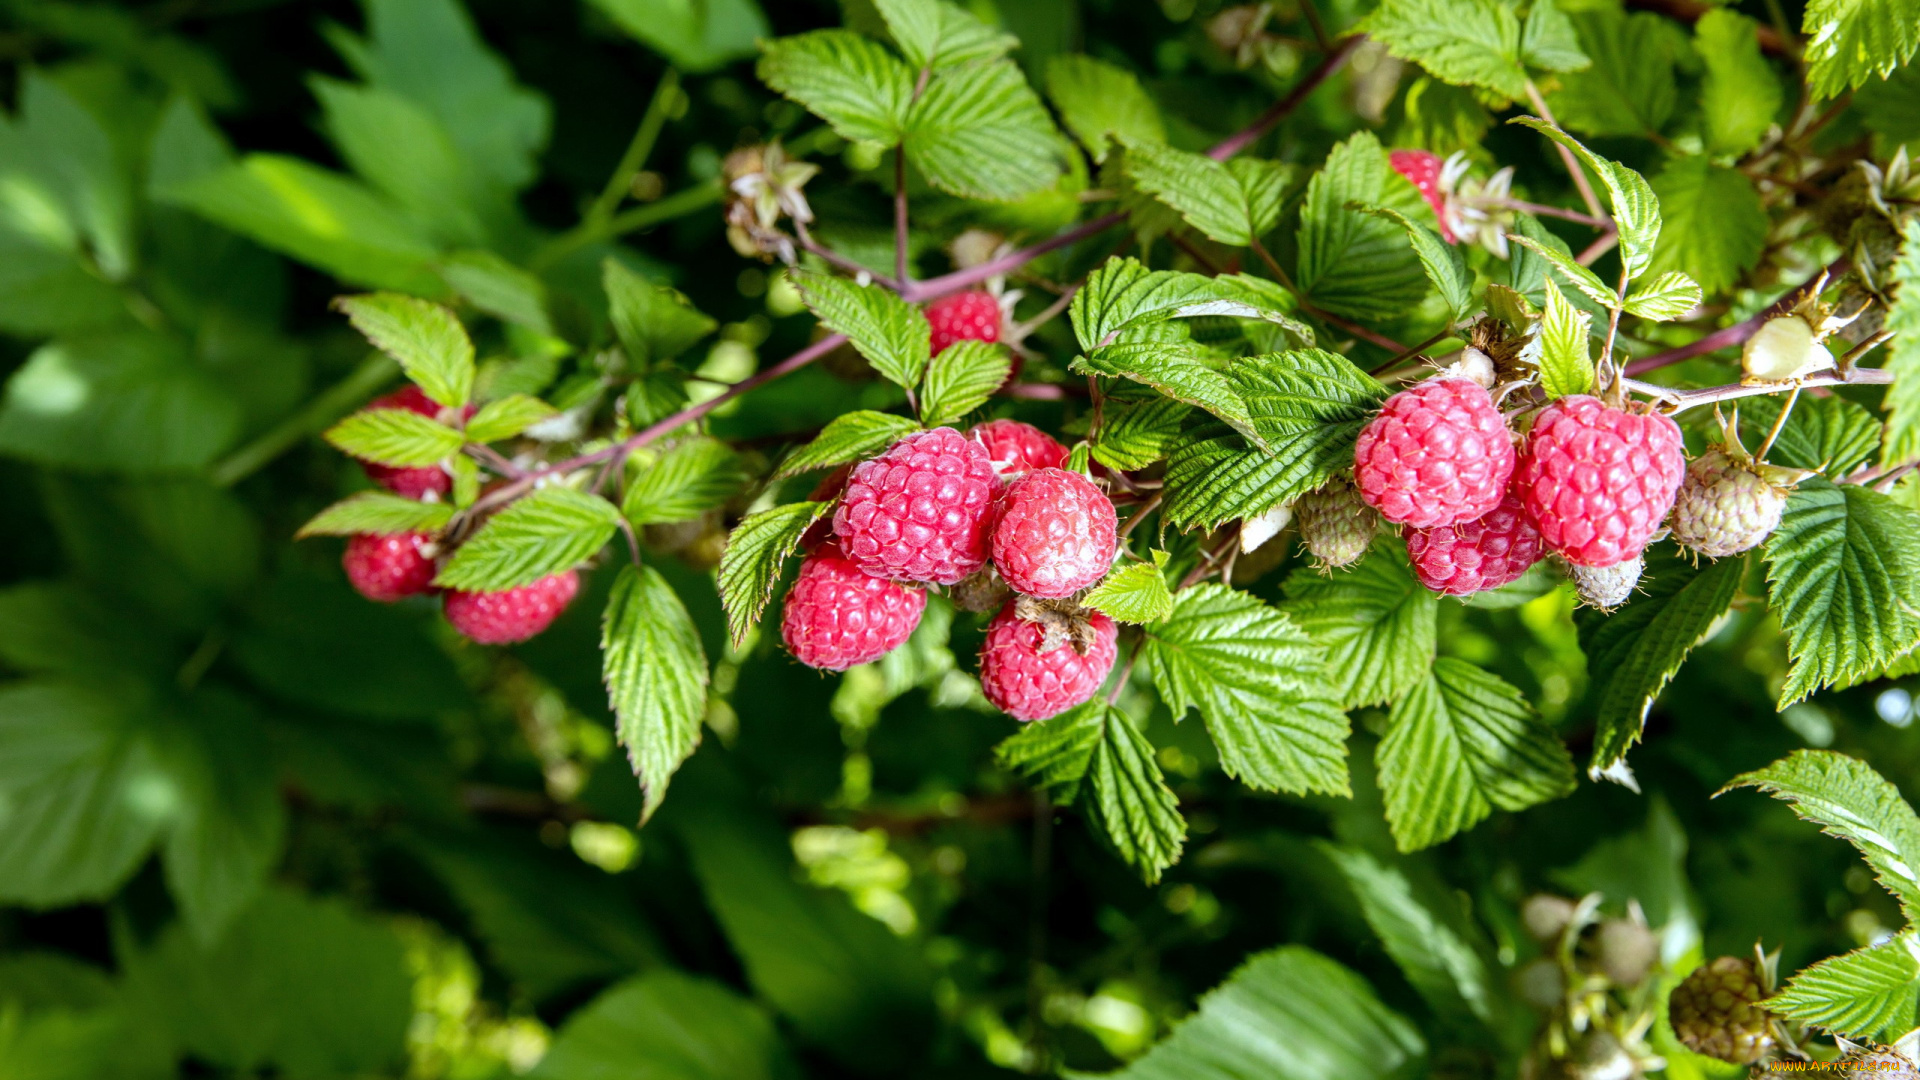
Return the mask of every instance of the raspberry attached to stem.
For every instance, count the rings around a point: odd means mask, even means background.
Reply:
[[[838,671],[873,661],[903,644],[917,626],[927,603],[923,590],[864,574],[832,544],[823,545],[805,560],[786,598],[782,626],[783,641],[796,659],[813,668]]]
[[[1366,425],[1356,441],[1354,475],[1362,498],[1390,522],[1425,529],[1473,521],[1499,505],[1517,461],[1510,432],[1487,390],[1474,380],[1457,375],[1429,379],[1389,398],[1378,415]]]
[[[992,539],[993,563],[1007,583],[1018,593],[1043,598],[1065,598],[1100,581],[1111,566],[1117,550],[1117,514],[1109,497],[1082,475],[1062,469],[1046,468],[1029,473],[1009,486]]]
[[[1408,526],[1403,532],[1415,576],[1430,590],[1446,595],[1463,596],[1500,587],[1517,579],[1542,558],[1545,550],[1540,533],[1526,514],[1519,498],[1511,490],[1498,506],[1474,521],[1422,531]]]
[[[901,581],[951,585],[969,576],[986,564],[1000,482],[983,447],[948,427],[907,435],[882,454],[853,468],[834,518],[834,530],[845,556],[870,575]]]
[[[436,573],[436,566],[430,554],[432,537],[422,533],[397,533],[388,535],[362,534],[349,537],[342,559],[343,567],[352,586],[366,598],[380,603],[392,603],[404,598],[432,591],[432,581]]]
[[[1514,478],[1527,509],[1548,544],[1572,565],[1597,568],[1611,566],[1633,559],[1644,550],[1671,509],[1686,467],[1680,428],[1666,415],[1615,408],[1590,395],[1567,395],[1546,406],[1536,418]]]
[[[1058,630],[1021,616],[1021,601],[1011,602],[989,623],[980,655],[980,681],[988,701],[1016,719],[1027,722],[1050,718],[1091,699],[1109,674],[1117,654],[1117,626],[1101,612],[1087,610],[1060,617],[1077,625]]]
[[[444,613],[449,623],[462,635],[480,644],[507,644],[525,641],[547,629],[572,601],[579,590],[579,576],[574,570],[567,570],[512,589],[495,592],[447,591],[444,600]]]

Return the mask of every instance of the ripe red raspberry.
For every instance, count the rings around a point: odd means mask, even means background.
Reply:
[[[433,539],[424,533],[399,533],[387,535],[362,534],[349,537],[342,559],[343,567],[352,586],[365,597],[376,602],[388,603],[430,591],[436,568],[434,561],[421,549]]]
[[[576,571],[568,570],[513,589],[489,593],[448,591],[444,599],[444,614],[451,625],[465,637],[482,644],[506,644],[524,641],[544,631],[568,606],[578,592],[579,580]]]
[[[1037,469],[1065,467],[1071,454],[1066,447],[1034,426],[1011,419],[996,419],[974,426],[967,435],[982,444],[997,474],[1004,478],[1011,479]]]
[[[1484,386],[1460,375],[1430,378],[1389,398],[1380,412],[1361,432],[1355,445],[1355,479],[1364,500],[1389,521],[1422,529],[1465,523],[1483,516],[1501,502],[1517,458],[1507,426]]]
[[[994,566],[1015,592],[1042,598],[1065,598],[1100,581],[1111,567],[1117,548],[1117,515],[1110,498],[1083,475],[1058,468],[1046,468],[1029,473],[1009,486],[991,539]]]
[[[849,478],[833,521],[844,554],[869,575],[903,581],[951,585],[985,566],[1000,484],[983,447],[948,427],[908,435],[879,456],[856,466]]]
[[[1598,568],[1615,565],[1640,555],[1669,512],[1685,471],[1682,436],[1674,421],[1663,415],[1614,409],[1591,395],[1569,395],[1546,406],[1536,418],[1523,455],[1515,471],[1515,484],[1548,546],[1574,565]]]
[[[918,624],[926,604],[925,591],[864,574],[830,542],[805,559],[785,601],[781,635],[791,653],[806,666],[838,672],[877,659],[905,642]]]
[[[936,356],[958,341],[970,340],[997,342],[1001,338],[1003,314],[998,299],[990,293],[982,291],[968,291],[947,296],[927,304],[925,314],[931,326],[930,343],[931,353]]]
[[[1435,592],[1456,597],[1500,587],[1517,579],[1545,555],[1541,535],[1527,515],[1518,495],[1510,491],[1494,509],[1475,521],[1427,530],[1404,528],[1404,536],[1413,569],[1423,585]]]
[[[1047,630],[1038,623],[1022,619],[1016,612],[1016,601],[1010,603],[989,623],[980,655],[980,678],[984,694],[990,703],[1020,721],[1035,721],[1055,716],[1092,698],[1111,671],[1117,652],[1117,627],[1107,616],[1096,611],[1085,612],[1084,656],[1070,641],[1058,640],[1046,649]]]
[[[1729,454],[1722,446],[1715,446],[1690,463],[1675,502],[1671,521],[1672,539],[1714,559],[1737,554],[1759,545],[1779,526],[1788,497],[1788,490],[1774,485],[1750,458]]]
[[[1450,244],[1458,241],[1448,225],[1445,204],[1445,195],[1440,182],[1445,162],[1437,155],[1427,150],[1399,149],[1389,154],[1390,166],[1413,184],[1433,209],[1439,221],[1442,238]]]
[[[444,497],[451,489],[451,475],[439,466],[395,467],[364,461],[362,465],[368,477],[377,484],[405,497],[419,499]],[[429,418],[440,419],[443,408],[414,385],[409,384],[400,390],[370,401],[365,409],[403,409]],[[463,411],[462,419],[470,417],[475,410],[470,406]]]

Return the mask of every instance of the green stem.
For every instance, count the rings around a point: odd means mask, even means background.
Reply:
[[[342,381],[327,389],[301,409],[212,466],[208,479],[218,487],[229,487],[262,468],[301,440],[322,430],[353,409],[399,374],[398,365],[384,354],[373,354]]]
[[[655,144],[679,93],[679,76],[676,69],[668,67],[662,76],[636,132],[606,186],[584,217],[584,222],[605,223],[630,192],[634,179],[640,171]]]

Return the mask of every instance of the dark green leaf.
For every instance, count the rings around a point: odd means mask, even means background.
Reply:
[[[644,793],[643,823],[664,800],[670,777],[697,746],[706,709],[707,662],[696,631],[679,597],[654,568],[627,566],[616,582],[604,617],[601,644],[605,682],[618,723],[617,732]]]
[[[1920,5],[1911,0],[1813,0],[1805,8],[1801,28],[1807,40],[1808,84],[1818,98],[1835,98],[1848,89],[1860,87],[1876,75],[1883,79],[1909,60],[1920,45]]]
[[[1526,76],[1521,64],[1521,25],[1511,8],[1494,0],[1387,0],[1356,27],[1386,47],[1394,56],[1417,63],[1438,78],[1456,85],[1483,87],[1511,100],[1525,97]]]
[[[1847,1037],[1872,1041],[1898,1038],[1912,1027],[1920,997],[1920,944],[1910,931],[1886,942],[1819,962],[1799,972],[1768,1004],[1769,1010]]]
[[[951,345],[929,361],[921,393],[920,408],[923,423],[930,428],[955,423],[984,404],[1011,377],[1012,361],[1006,346],[980,341],[961,341]]]
[[[590,0],[624,30],[665,55],[677,68],[702,74],[722,67],[731,61],[753,54],[758,41],[771,33],[766,20],[755,0],[707,0],[698,4],[663,3],[658,0]]]
[[[785,558],[793,551],[808,528],[831,508],[831,502],[804,502],[775,507],[747,517],[731,532],[721,559],[717,580],[720,597],[726,612],[731,639],[738,644],[759,619],[780,578]]]
[[[1718,293],[1739,281],[1758,262],[1772,224],[1750,180],[1739,171],[1714,165],[1705,158],[1681,158],[1673,159],[1654,179],[1653,187],[1666,219],[1648,273],[1684,272],[1696,280],[1706,293]]]
[[[1592,62],[1581,70],[1563,75],[1549,102],[1561,125],[1591,136],[1643,136],[1660,131],[1672,115],[1679,96],[1674,61],[1688,47],[1671,22],[1649,12],[1628,14],[1617,9],[1603,8],[1578,12],[1570,18],[1578,26],[1580,46]],[[1552,4],[1535,3],[1535,9]]]
[[[943,0],[875,0],[875,5],[884,19],[894,41],[912,67],[934,69],[998,58],[1017,46],[1019,39],[994,29],[961,7]]]
[[[567,487],[555,486],[538,489],[512,503],[489,519],[458,548],[436,577],[435,584],[444,588],[478,592],[493,592],[515,588],[576,566],[598,552],[617,530],[620,511],[601,497]]]
[[[1880,882],[1898,901],[1910,922],[1920,911],[1920,819],[1896,787],[1863,761],[1837,752],[1801,750],[1762,769],[1736,777],[1727,788],[1752,787],[1789,803],[1797,816],[1820,825],[1825,833],[1846,840],[1860,852]]]
[[[1315,845],[1334,862],[1359,902],[1360,911],[1416,991],[1441,1015],[1457,1020],[1469,1017],[1492,1021],[1494,991],[1485,960],[1439,915],[1420,901],[1404,873],[1355,847],[1343,847],[1322,841]]]
[[[1326,668],[1342,709],[1385,704],[1401,696],[1430,670],[1436,651],[1438,598],[1413,577],[1402,546],[1383,540],[1353,568],[1326,574],[1302,567],[1286,580],[1287,602],[1281,607],[1326,653]]]
[[[937,71],[912,107],[907,123],[905,146],[908,157],[934,187],[959,197],[1010,202],[1052,185],[1062,174],[1063,151],[1068,148],[1017,65],[1003,59]]]
[[[740,456],[724,443],[701,435],[678,442],[628,483],[623,499],[623,511],[633,525],[688,521],[721,506],[743,490],[749,478]]]
[[[1046,71],[1046,91],[1066,126],[1098,163],[1106,159],[1110,136],[1141,144],[1164,142],[1166,135],[1159,111],[1133,73],[1093,57],[1080,54],[1064,54],[1050,58]]]
[[[547,1053],[529,1075],[534,1080],[610,1080],[618,1076],[645,1077],[649,1080],[782,1080],[799,1075],[773,1022],[763,1008],[720,983],[663,968],[643,974],[611,987],[568,1017]]]
[[[602,263],[602,283],[608,297],[610,315],[623,347],[636,370],[642,371],[675,357],[715,330],[717,321],[695,309],[684,295],[673,289],[647,280],[610,256]]]
[[[1756,32],[1759,25],[1752,19],[1724,7],[1706,11],[1695,25],[1696,49],[1707,70],[1701,92],[1701,111],[1707,127],[1707,151],[1714,155],[1740,155],[1756,147],[1780,111],[1783,96],[1780,81],[1761,53]]]
[[[880,374],[900,386],[912,388],[918,385],[926,371],[930,355],[930,327],[923,313],[877,283],[863,286],[845,279],[812,272],[794,271],[791,278],[812,312],[830,329],[845,334]]]
[[[1361,132],[1335,147],[1308,186],[1300,214],[1296,283],[1313,303],[1336,314],[1364,320],[1389,319],[1402,316],[1425,295],[1426,278],[1418,259],[1395,224],[1349,208],[1350,203],[1371,206],[1391,205],[1389,179],[1400,180],[1389,167],[1385,151],[1371,133]],[[1485,0],[1476,0],[1474,5],[1506,10]]]
[[[1388,208],[1364,207],[1363,212],[1394,222],[1406,232],[1428,278],[1439,293],[1456,322],[1464,317],[1475,307],[1472,292],[1473,277],[1459,248],[1446,242],[1433,230],[1415,223],[1399,212]]]
[[[757,68],[758,77],[774,90],[802,104],[828,122],[836,132],[848,139],[892,146],[899,143],[904,133],[914,85],[914,71],[880,45],[849,30],[820,30],[767,42]]]

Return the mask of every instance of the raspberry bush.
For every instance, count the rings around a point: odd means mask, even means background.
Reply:
[[[50,1],[6,6],[0,129],[0,795],[0,1076],[77,1077],[927,1076],[1704,1078],[1739,1069],[1920,1061],[1920,819],[1912,811],[1920,640],[1920,126],[1917,4],[1376,0],[1234,5],[1218,0],[794,0],[156,4]]]

